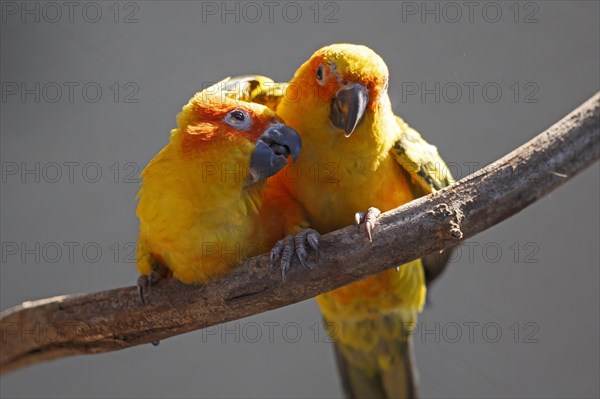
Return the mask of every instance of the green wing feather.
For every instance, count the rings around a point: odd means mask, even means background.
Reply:
[[[393,144],[392,154],[396,160],[407,174],[411,188],[415,197],[420,197],[437,191],[454,183],[455,181],[448,167],[439,154],[436,147],[426,142],[417,131],[412,128],[399,117],[396,117],[401,133],[398,140]],[[427,286],[443,272],[453,251],[449,249],[439,253],[434,253],[423,257],[423,264]]]
[[[401,129],[401,134],[398,140],[394,143],[392,154],[405,171],[407,171],[414,182],[419,186],[414,189],[420,189],[425,195],[439,190],[455,182],[448,167],[442,159],[439,154],[436,147],[426,142],[417,131],[408,126],[400,117],[396,117],[397,122]]]

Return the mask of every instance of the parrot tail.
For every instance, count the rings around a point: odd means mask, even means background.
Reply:
[[[392,269],[322,295],[316,298],[323,315],[326,329],[335,345],[336,356],[344,391],[348,398],[417,398],[417,371],[414,363],[412,335],[415,333],[418,314],[423,308],[426,294],[425,279],[421,260],[416,260],[396,269]]]
[[[413,349],[412,337],[400,344],[403,345],[401,358],[385,370],[381,370],[374,372],[349,363],[336,344],[335,349],[335,354],[343,390],[346,397],[352,399],[360,399],[364,398],[375,399],[404,398],[418,398],[417,370],[415,363]]]

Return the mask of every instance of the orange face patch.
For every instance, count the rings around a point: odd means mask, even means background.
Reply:
[[[249,104],[228,99],[221,99],[217,101],[213,99],[203,99],[196,97],[191,100],[188,108],[183,111],[187,113],[184,118],[179,118],[186,121],[186,125],[179,127],[183,135],[181,144],[184,153],[191,154],[201,151],[207,146],[218,141],[236,142],[238,140],[244,140],[254,143],[276,118],[274,114],[265,108],[262,112]],[[224,119],[234,110],[242,110],[250,120],[249,127],[241,128],[228,124]]]

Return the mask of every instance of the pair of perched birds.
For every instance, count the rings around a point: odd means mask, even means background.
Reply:
[[[419,134],[393,113],[388,93],[388,69],[382,58],[364,45],[334,44],[318,50],[299,68],[289,83],[276,83],[263,76],[230,77],[195,95],[177,117],[178,127],[171,132],[170,142],[152,160],[143,172],[137,214],[140,220],[137,266],[141,276],[138,283],[143,289],[163,271],[185,283],[200,284],[225,275],[244,259],[270,250],[274,262],[280,263],[284,279],[294,253],[306,264],[307,251],[318,250],[318,236],[354,223],[363,226],[370,240],[380,210],[384,212],[453,183],[453,179],[435,147],[425,142]],[[410,332],[425,302],[426,284],[440,272],[445,259],[435,254],[319,296],[317,301],[336,343],[336,353],[345,392],[350,397],[416,397],[415,372],[411,366]]]

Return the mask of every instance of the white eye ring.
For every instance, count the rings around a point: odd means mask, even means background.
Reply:
[[[252,120],[246,111],[241,109],[234,109],[227,114],[224,118],[224,122],[233,127],[240,130],[245,130],[249,129],[252,125]]]
[[[320,64],[317,68],[316,73],[316,77],[315,75],[316,80],[320,85],[324,85],[325,83],[325,69],[324,65]]]

